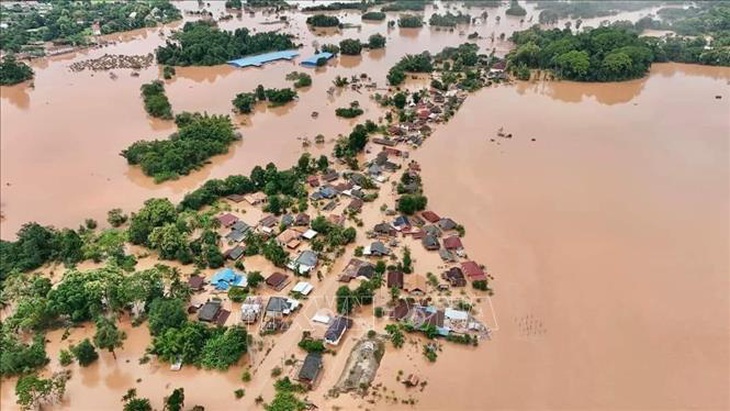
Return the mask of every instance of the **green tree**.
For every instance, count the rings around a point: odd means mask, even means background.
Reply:
[[[401,291],[400,290],[398,287],[391,287],[389,293],[390,293],[391,301],[395,302],[396,301],[397,301],[400,296]]]
[[[407,95],[402,92],[398,92],[400,93],[396,93],[393,97],[393,103],[395,107],[399,109],[403,109],[405,106],[407,102]]]
[[[397,208],[398,211],[404,214],[411,215],[418,211],[424,210],[427,204],[427,197],[419,194],[405,194],[398,199]]]
[[[247,340],[248,336],[246,330],[242,327],[231,327],[221,333],[219,332],[207,341],[202,351],[201,365],[206,368],[211,369],[225,370],[239,361],[240,359],[247,350]]]
[[[236,111],[242,114],[247,114],[251,113],[256,103],[257,99],[255,93],[238,93],[235,97],[232,103]]]
[[[328,159],[326,155],[322,155],[318,158],[317,163],[317,169],[322,172],[326,171],[329,167],[329,163]]]
[[[149,399],[137,396],[136,388],[133,388],[128,390],[126,394],[122,397],[123,407],[123,411],[152,411],[152,407]]]
[[[336,300],[337,312],[341,314],[346,315],[351,313],[354,307],[356,301],[356,297],[350,288],[344,285],[339,287],[336,293]]]
[[[61,401],[65,393],[68,376],[67,372],[55,373],[50,379],[43,379],[35,375],[27,375],[20,377],[16,383],[15,391],[17,398],[17,403],[22,410],[27,410],[40,409],[43,404],[50,404],[57,403]]]
[[[126,338],[126,334],[118,328],[114,321],[105,317],[99,317],[96,321],[96,331],[94,337],[94,344],[100,349],[106,349],[111,353],[116,361],[115,349],[123,346],[123,343]]]
[[[402,269],[404,273],[409,274],[413,272],[411,253],[409,247],[405,247],[403,256],[402,261]]]
[[[4,56],[0,65],[0,85],[13,85],[32,79],[34,76],[34,71],[27,64],[17,61],[14,54],[11,53]]]
[[[371,35],[368,39],[368,45],[370,49],[380,49],[385,47],[386,43],[386,37],[378,33]]]
[[[119,208],[114,208],[108,212],[107,219],[110,225],[114,227],[118,227],[124,224],[128,220],[128,216]]]
[[[82,367],[86,367],[94,362],[98,359],[98,354],[96,350],[88,338],[78,344],[71,347],[71,351],[78,362]]]
[[[395,348],[401,348],[405,341],[404,335],[403,334],[396,324],[389,324],[384,328],[389,336],[392,343]]]
[[[583,51],[572,50],[559,56],[555,60],[555,64],[558,68],[561,75],[567,78],[578,79],[583,79],[587,78],[590,65],[590,58],[587,52]]]
[[[362,45],[360,41],[356,39],[344,39],[339,44],[340,52],[344,55],[361,55]]]
[[[167,330],[171,328],[179,328],[188,320],[183,301],[177,299],[163,298],[157,298],[150,304],[148,326],[151,334],[154,336],[162,335]]]

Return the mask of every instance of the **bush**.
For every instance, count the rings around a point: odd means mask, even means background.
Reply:
[[[417,194],[407,194],[400,197],[397,204],[397,210],[403,214],[412,215],[417,211],[421,211],[425,209],[427,204],[427,197]]]
[[[59,362],[62,366],[66,366],[70,365],[73,361],[73,356],[70,351],[63,349],[62,349],[59,354]]]
[[[362,20],[382,21],[386,19],[386,14],[382,12],[373,11],[371,12],[367,12],[365,13],[361,16]]]
[[[248,369],[244,371],[241,377],[242,382],[250,382],[252,377],[250,371]]]
[[[383,307],[375,307],[374,312],[375,317],[378,318],[382,318],[384,315],[384,311]]]
[[[371,49],[377,49],[384,48],[386,44],[386,37],[378,33],[371,35],[368,39],[368,47]]]
[[[399,18],[398,22],[398,26],[404,28],[419,28],[423,26],[423,22],[420,16],[405,14]]]
[[[143,84],[141,87],[141,91],[146,112],[153,117],[169,120],[173,118],[171,105],[164,91],[164,85],[160,80],[155,80],[150,83]]]
[[[245,394],[245,390],[243,389],[238,389],[234,391],[235,398],[238,399],[242,398]]]
[[[78,362],[82,367],[86,367],[96,361],[99,357],[97,351],[88,338],[77,345],[71,347],[71,351]]]
[[[340,25],[340,21],[337,17],[321,14],[317,14],[309,17],[305,20],[307,24],[313,27],[336,27]]]
[[[32,79],[34,76],[34,72],[30,66],[22,62],[18,62],[13,54],[9,54],[2,58],[0,65],[0,85],[13,85]]]
[[[361,55],[362,45],[360,41],[356,39],[346,39],[341,41],[339,45],[340,51],[343,55]]]
[[[248,290],[245,288],[241,287],[237,287],[233,286],[235,287],[230,287],[228,291],[228,296],[233,302],[240,303],[244,301],[248,294]]]

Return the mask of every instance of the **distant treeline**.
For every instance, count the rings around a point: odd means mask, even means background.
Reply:
[[[662,38],[640,37],[632,27],[601,27],[574,34],[568,29],[562,30],[558,29],[544,30],[536,26],[527,30],[514,33],[511,39],[518,46],[509,53],[507,58],[511,70],[521,78],[530,77],[526,69],[545,69],[553,71],[560,78],[579,81],[595,81],[602,82],[627,80],[644,76],[653,62],[661,62],[672,61],[710,65],[730,65],[730,47],[709,44],[702,38],[691,38],[672,37]]]
[[[175,66],[208,66],[222,64],[232,59],[247,55],[296,48],[291,35],[273,32],[263,32],[252,34],[245,28],[239,28],[232,32],[220,30],[212,22],[198,21],[186,23],[181,31],[176,33],[172,36],[172,41],[168,40],[165,46],[158,47],[156,51],[157,63]]]
[[[226,153],[229,145],[239,138],[234,131],[233,124],[228,116],[210,116],[206,114],[184,112],[176,116],[175,121],[179,130],[167,139],[150,141],[142,140],[135,142],[120,153],[132,165],[140,165],[146,175],[154,177],[156,182],[175,179],[182,175],[186,175],[205,164],[208,159],[215,155]]]
[[[8,27],[2,29],[0,40],[0,50],[20,52],[25,45],[40,41],[44,42],[49,41],[60,43],[77,45],[86,43],[88,38],[92,34],[91,29],[93,23],[98,22],[101,34],[107,34],[152,26],[180,19],[182,16],[179,10],[167,0],[156,0],[152,1],[118,2],[84,2],[66,1],[40,2],[36,4],[25,4],[21,2],[10,5],[2,4],[1,9],[4,22],[8,22]]]

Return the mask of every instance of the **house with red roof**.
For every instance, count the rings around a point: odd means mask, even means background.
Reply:
[[[459,236],[455,235],[445,238],[443,241],[444,246],[447,250],[454,251],[462,250],[463,246]]]
[[[476,262],[472,261],[467,261],[461,263],[462,272],[472,281],[486,281],[487,279],[486,275],[484,271]]]

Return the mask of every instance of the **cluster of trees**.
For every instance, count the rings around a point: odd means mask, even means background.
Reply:
[[[336,307],[338,313],[345,315],[350,314],[356,306],[371,305],[373,301],[374,291],[376,288],[372,281],[363,281],[355,290],[351,290],[347,285],[340,286],[336,292]]]
[[[415,11],[424,11],[426,4],[430,3],[430,0],[398,0],[385,5],[381,9],[381,11],[386,12]]]
[[[442,27],[455,27],[460,24],[470,24],[473,18],[468,14],[466,14],[459,12],[456,14],[452,14],[451,12],[447,12],[443,15],[436,13],[432,14],[429,20],[429,25],[433,26]]]
[[[358,10],[365,11],[373,4],[367,1],[363,1],[361,2],[333,2],[312,6],[308,6],[301,9],[302,11],[307,12],[336,11],[345,10]]]
[[[384,48],[386,44],[386,37],[378,33],[371,35],[368,39],[368,45],[369,49],[377,49]]]
[[[505,12],[506,15],[517,16],[525,16],[527,13],[525,9],[521,6],[519,4],[518,0],[511,0],[510,2],[510,6]]]
[[[312,77],[308,73],[294,71],[286,75],[286,79],[290,81],[294,81],[293,85],[295,89],[311,86],[312,82]]]
[[[158,298],[151,305],[149,312],[149,324],[150,332],[153,336],[151,352],[156,355],[161,361],[172,363],[179,361],[208,369],[226,370],[232,365],[238,362],[243,354],[247,351],[248,337],[246,330],[241,327],[209,327],[201,323],[188,320],[185,310],[185,303],[182,299],[170,298]]]
[[[60,403],[65,393],[67,380],[71,377],[68,372],[58,372],[46,379],[33,374],[20,377],[16,383],[15,391],[17,398],[17,403],[22,411],[27,411],[41,409],[42,405]]]
[[[262,191],[269,196],[279,195],[280,194],[293,197],[306,197],[307,193],[303,183],[308,174],[317,171],[315,167],[302,168],[296,167],[280,171],[273,163],[269,163],[265,167],[257,166],[252,169],[249,176],[237,175],[230,176],[223,180],[215,179],[209,180],[198,189],[185,195],[179,206],[182,209],[197,210],[216,201],[220,198],[233,194],[245,194]],[[301,156],[298,164],[311,161],[310,155],[306,153]],[[302,158],[307,159],[302,162]],[[321,162],[320,158],[317,163]]]
[[[364,110],[360,107],[358,102],[356,101],[350,103],[349,107],[341,107],[336,109],[335,112],[336,116],[349,119],[357,117],[363,114]]]
[[[362,20],[381,21],[385,20],[386,19],[386,15],[384,12],[372,11],[371,12],[367,12],[361,15]]]
[[[340,225],[329,222],[325,217],[320,215],[311,221],[311,228],[321,234],[321,237],[315,238],[312,243],[312,249],[316,251],[322,251],[327,246],[332,249],[352,243],[356,240],[357,231],[352,227],[346,228]]]
[[[425,209],[427,204],[427,197],[420,194],[403,194],[397,201],[397,210],[403,214],[412,215],[416,213],[417,211],[421,211]]]
[[[107,34],[152,26],[180,19],[182,16],[179,10],[167,0],[152,0],[132,2],[99,2],[83,3],[67,1],[59,2],[48,2],[49,7],[44,8],[24,5],[20,3],[2,7],[2,13],[5,21],[9,23],[0,37],[0,50],[18,52],[23,50],[25,46],[35,42],[45,42],[52,41],[56,43],[78,45],[87,43],[88,37],[92,35],[91,27],[95,22],[99,22],[101,34]]]
[[[296,396],[306,391],[305,388],[300,384],[292,383],[288,377],[284,377],[283,379],[279,379],[274,383],[275,391],[274,399],[269,403],[264,405],[264,411],[303,411],[307,409],[307,404]]]
[[[184,25],[182,31],[176,32],[172,37],[172,41],[168,40],[165,45],[157,48],[156,53],[157,63],[175,66],[209,66],[222,64],[229,60],[252,54],[290,49],[295,47],[291,35],[274,32],[261,32],[253,34],[246,28],[239,28],[232,32],[220,30],[214,23],[203,20],[194,22],[189,22]]]
[[[589,1],[567,2],[559,2],[546,0],[536,1],[536,8],[542,10],[549,11],[560,19],[563,18],[584,18],[603,17],[615,15],[622,11],[635,11],[656,6],[663,3],[660,1],[645,1],[639,2],[635,1],[615,0]]]
[[[178,131],[165,140],[137,141],[121,152],[130,165],[140,165],[145,175],[151,176],[158,182],[177,178],[201,167],[210,157],[228,152],[229,145],[241,137],[234,130],[233,124],[228,116],[223,116],[184,112],[175,117],[175,122],[178,127]]]
[[[165,93],[163,81],[155,80],[154,81],[141,85],[141,92],[143,99],[146,112],[153,117],[169,120],[173,118],[172,107]]]
[[[403,333],[397,324],[389,324],[385,326],[385,330],[389,337],[392,343],[395,348],[401,348],[405,341],[405,337]]]
[[[408,14],[404,14],[399,17],[398,22],[398,27],[409,28],[419,28],[423,26],[423,21],[420,16]]]
[[[387,79],[390,85],[396,86],[401,84],[406,79],[406,73],[429,73],[433,71],[433,60],[431,55],[427,52],[422,52],[424,53],[413,55],[407,55],[400,59],[388,72]]]
[[[360,55],[362,48],[362,43],[357,39],[343,39],[339,44],[339,48],[340,52],[344,55]]]
[[[225,8],[230,9],[241,10],[243,6],[242,1],[243,0],[226,0],[225,4]]]
[[[306,24],[315,27],[338,27],[341,25],[340,21],[336,16],[332,16],[323,14],[317,14],[312,16],[311,16],[306,19]]]
[[[508,54],[509,67],[515,71],[526,68],[551,69],[561,78],[579,81],[619,81],[641,77],[647,72],[652,62],[675,61],[713,65],[730,65],[730,52],[727,47],[709,47],[704,38],[694,39],[673,37],[657,38],[640,37],[634,29],[612,26],[590,29],[574,35],[570,30],[545,30],[535,27],[514,34],[512,39],[518,46]]]
[[[335,146],[334,153],[335,157],[340,158],[349,157],[353,157],[364,150],[368,140],[368,136],[378,130],[378,126],[372,121],[368,120],[363,124],[356,125],[351,133],[345,138],[338,140]]]
[[[32,79],[34,76],[34,72],[30,66],[22,62],[18,62],[13,54],[9,54],[4,56],[0,65],[0,85],[13,85]]]
[[[82,250],[83,241],[79,233],[70,229],[57,230],[52,227],[44,226],[31,222],[23,225],[16,235],[17,239],[13,241],[0,240],[0,253],[2,257],[0,261],[0,289],[5,279],[14,272],[24,272],[36,269],[48,262],[60,262],[70,265],[80,262],[84,256]]]

